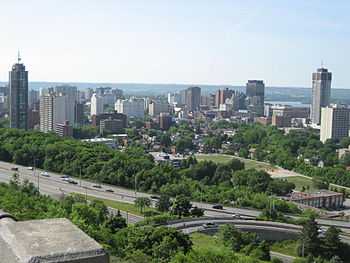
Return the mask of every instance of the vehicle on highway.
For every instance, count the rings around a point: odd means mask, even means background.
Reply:
[[[71,179],[69,179],[68,183],[76,185],[79,183]]]
[[[33,167],[27,167],[27,170],[33,171]]]
[[[111,189],[106,189],[106,192],[110,192],[113,193],[115,191]]]
[[[94,185],[91,187],[98,188],[102,188],[102,186],[100,185]]]
[[[47,173],[49,172],[43,171],[45,172],[42,172],[39,174],[45,177],[49,177],[51,176]]]
[[[70,178],[64,177],[66,178],[62,178],[63,181],[68,182],[70,181]]]
[[[149,197],[152,199],[159,200],[160,198],[158,196],[152,195]]]
[[[208,222],[210,223],[206,223],[201,226],[204,228],[213,228],[217,227],[217,224],[215,223]]]
[[[12,167],[11,170],[14,171],[18,171],[18,167]]]
[[[219,204],[216,204],[211,207],[214,209],[224,210],[223,209],[223,205]]]
[[[232,214],[232,218],[236,219],[240,219],[241,217],[241,215],[239,214]]]
[[[67,175],[62,175],[64,176],[59,177],[64,180],[64,179],[68,179],[70,177]]]

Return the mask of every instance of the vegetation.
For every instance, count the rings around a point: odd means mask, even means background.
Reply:
[[[147,154],[142,148],[130,146],[123,151],[113,150],[104,145],[84,143],[76,140],[61,138],[52,134],[44,134],[39,132],[10,129],[0,129],[0,160],[12,162],[27,166],[34,166],[51,171],[79,177],[81,171],[82,177],[101,182],[129,188],[137,187],[137,190],[147,192],[160,193],[170,197],[184,195],[192,199],[216,203],[218,202],[261,209],[268,208],[270,203],[270,194],[279,194],[281,186],[288,192],[292,187],[285,182],[281,182],[276,186],[266,173],[248,169],[244,171],[244,163],[236,159],[224,164],[219,164],[209,161],[197,162],[193,157],[184,162],[182,168],[175,168],[169,165],[156,165],[151,155]],[[294,213],[300,212],[296,206],[276,199],[276,211]],[[180,126],[175,132],[180,134],[184,131],[189,132],[188,126]],[[269,184],[264,183],[260,179],[267,180]],[[238,179],[248,177],[248,181]]]
[[[347,137],[341,143],[329,140],[324,144],[319,141],[319,135],[315,133],[312,129],[306,130],[294,130],[286,134],[274,127],[254,124],[255,125],[243,125],[238,128],[235,134],[230,140],[232,147],[231,151],[238,152],[246,157],[249,150],[254,149],[254,159],[271,163],[271,164],[280,166],[290,170],[294,170],[308,176],[313,177],[322,182],[331,183],[350,187],[350,172],[346,170],[346,160],[340,161],[338,159],[336,151],[338,148],[347,146],[350,141]],[[321,161],[325,168],[319,168],[318,165]]]

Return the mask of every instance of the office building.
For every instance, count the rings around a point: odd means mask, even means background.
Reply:
[[[168,114],[170,113],[160,113],[159,118],[159,125],[161,130],[167,130],[171,127],[172,123],[172,117]]]
[[[9,73],[9,80],[10,102],[9,106],[10,120],[10,128],[27,129],[28,127],[28,71],[26,71],[25,67],[21,60],[20,55],[18,58],[18,62],[12,66],[12,70]]]
[[[350,109],[348,108],[338,106],[334,104],[334,106],[325,107],[321,109],[321,123],[320,136],[320,140],[324,143],[329,139],[340,140],[345,137],[349,136]]]
[[[73,135],[73,129],[72,125],[69,124],[69,121],[66,121],[62,123],[55,123],[54,128],[56,134],[62,137],[72,137]]]
[[[265,85],[263,81],[261,80],[248,80],[248,82],[246,85],[247,106],[247,108],[250,112],[256,116],[263,116],[264,112],[264,103]]]
[[[186,90],[186,103],[188,111],[193,112],[198,111],[200,110],[201,94],[201,88],[197,87],[191,87]]]
[[[225,104],[227,99],[231,98],[234,93],[234,91],[227,88],[223,89],[219,89],[216,93],[215,98],[215,107],[219,108],[221,104]]]
[[[126,115],[128,116],[126,117],[144,118],[145,110],[145,100],[143,99],[135,98],[133,97],[127,100],[123,100],[119,99],[115,104],[115,109],[118,113],[122,113]]]
[[[159,115],[161,113],[165,113],[169,112],[170,108],[169,104],[167,103],[156,101],[151,101],[149,104],[148,109],[149,115],[153,117],[155,117]]]
[[[35,106],[40,99],[40,96],[39,91],[35,90],[30,90],[28,94],[28,107],[31,109],[35,108]]]
[[[85,109],[85,105],[82,103],[78,103],[77,102],[75,111],[76,115],[75,120],[76,120],[76,124],[79,125],[83,125],[85,120],[85,114],[84,116]]]
[[[331,90],[332,73],[325,68],[319,68],[316,72],[312,74],[312,97],[311,116],[311,120],[313,124],[320,125],[321,119],[321,108],[326,107],[330,104]]]
[[[114,119],[111,117],[107,118],[109,119],[104,119],[100,121],[100,134],[104,135],[106,134],[110,134],[123,133],[124,131],[125,126],[123,120],[121,119]]]
[[[54,87],[54,91],[56,95],[60,97],[64,97],[64,104],[65,108],[64,113],[62,110],[62,114],[64,114],[64,118],[62,115],[62,120],[58,121],[61,123],[64,123],[64,121],[69,121],[70,124],[73,125],[76,123],[76,105],[78,101],[78,96],[77,87],[68,85],[60,85],[62,86],[58,86]]]
[[[103,98],[95,93],[91,96],[91,109],[90,116],[97,115],[98,115],[104,112],[104,103]]]
[[[92,126],[95,127],[100,127],[100,122],[103,120],[110,119],[117,120],[121,120],[122,122],[123,128],[126,128],[127,126],[127,117],[126,115],[121,113],[114,112],[112,113],[104,113],[97,115],[93,115],[91,120],[92,122]]]
[[[36,109],[34,109],[30,108],[28,111],[28,129],[38,129],[40,124],[40,110]]]

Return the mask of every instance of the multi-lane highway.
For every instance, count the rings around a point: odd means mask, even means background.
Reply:
[[[129,203],[134,203],[135,198],[140,196],[151,197],[151,194],[142,193],[120,187],[103,184],[101,184],[101,188],[96,188],[96,183],[85,180],[74,179],[78,184],[71,184],[62,180],[62,174],[59,174],[48,172],[49,177],[45,177],[41,175],[42,170],[36,169],[33,172],[26,167],[4,162],[0,162],[0,182],[9,182],[12,176],[15,172],[10,169],[17,166],[20,180],[26,179],[35,184],[38,185],[41,193],[57,198],[65,194],[76,193],[84,194],[98,198]],[[238,214],[246,216],[255,217],[260,216],[260,211],[251,209],[247,209],[226,207],[222,210],[213,209],[211,204],[200,202],[193,202],[193,205],[205,210],[205,215],[211,217],[232,217],[232,214]],[[342,228],[350,229],[350,222],[324,219],[319,219],[318,224],[329,226],[333,225]],[[134,216],[129,213],[129,222],[134,222],[139,221],[143,217]]]

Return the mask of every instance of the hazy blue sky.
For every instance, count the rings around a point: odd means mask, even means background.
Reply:
[[[202,83],[244,85],[247,79],[264,79],[267,85],[298,86],[310,86],[310,74],[323,62],[334,74],[334,88],[350,88],[349,80],[350,42],[350,1],[302,0],[287,1],[283,0],[104,0],[0,0],[0,80],[7,80],[8,71],[16,59],[17,49],[21,50],[23,61],[30,72],[30,80],[57,81],[175,83]]]

